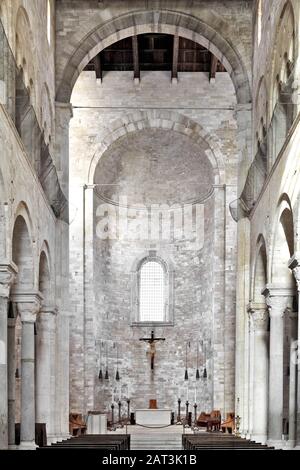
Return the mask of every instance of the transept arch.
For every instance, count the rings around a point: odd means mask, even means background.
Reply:
[[[215,28],[190,15],[168,11],[143,11],[123,15],[97,27],[88,33],[81,42],[76,44],[68,60],[58,84],[56,102],[69,102],[74,85],[81,72],[91,59],[108,46],[120,40],[137,34],[152,33],[156,32],[175,35],[175,34],[198,43],[205,47],[218,58],[232,78],[236,91],[238,103],[251,103],[251,94],[248,76],[245,65],[234,47],[229,44]]]

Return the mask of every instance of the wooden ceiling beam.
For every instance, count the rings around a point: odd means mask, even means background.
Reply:
[[[140,72],[139,53],[138,40],[137,35],[133,35],[132,38],[133,57],[134,75],[134,80],[140,81]]]
[[[172,82],[178,80],[178,66],[179,46],[179,37],[177,34],[173,36],[173,50],[172,69]]]
[[[214,54],[210,53],[211,54],[210,69],[210,74],[209,79],[210,81],[214,81],[216,77],[217,68],[218,64],[218,60],[216,56]]]
[[[103,73],[101,61],[101,57],[100,53],[95,56],[94,61],[95,70],[96,78],[97,79],[101,80],[102,83],[103,77]]]

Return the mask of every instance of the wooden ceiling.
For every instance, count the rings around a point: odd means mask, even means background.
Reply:
[[[170,71],[172,78],[177,78],[178,72],[205,72],[209,73],[210,79],[215,78],[217,72],[226,72],[225,68],[212,53],[202,46],[190,40],[181,37],[164,34],[143,34],[124,39],[115,43],[102,51],[86,66],[85,70],[91,70],[95,71],[97,79],[102,79],[103,75],[103,71],[133,71],[135,78],[140,78],[140,71],[159,70]]]

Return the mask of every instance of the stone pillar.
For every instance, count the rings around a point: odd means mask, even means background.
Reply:
[[[257,442],[266,443],[267,439],[268,419],[268,378],[269,346],[268,317],[267,306],[253,303],[251,305],[251,313],[253,328],[254,343],[253,354],[253,396],[252,419],[252,430],[251,439]]]
[[[292,302],[293,293],[292,289],[267,286],[263,293],[265,295],[270,317],[270,355],[269,378],[269,396],[268,419],[268,442],[276,447],[282,447],[282,434],[283,430],[282,426],[283,414],[283,377],[284,369],[283,365],[284,341],[284,318],[286,313]]]
[[[35,447],[35,346],[34,325],[36,320],[36,316],[40,308],[41,296],[37,293],[14,293],[12,297],[13,301],[17,303],[18,310],[21,317],[22,327],[21,350],[21,442],[20,449],[29,450],[33,450]]]
[[[249,326],[249,354],[248,377],[248,388],[249,386],[248,395],[248,432],[246,436],[249,440],[251,438],[253,427],[253,413],[254,405],[253,401],[254,397],[254,328],[253,319],[251,313],[251,305],[248,306]]]
[[[40,314],[39,312],[36,348],[36,422],[41,423],[46,423],[47,436],[50,443],[55,434],[55,421],[54,417],[55,407],[55,400],[54,402],[55,392],[53,388],[53,364],[55,364],[55,335],[56,309],[48,307],[42,307]]]
[[[8,354],[8,344],[7,340],[8,324],[8,301],[10,289],[16,273],[16,267],[10,264],[1,264],[0,267],[0,398],[0,449],[8,449],[8,366],[7,362]]]
[[[296,380],[297,384],[297,400],[296,409],[297,407],[296,416],[296,446],[300,448],[300,374],[299,351],[300,329],[299,313],[300,311],[300,253],[296,253],[290,260],[289,267],[292,271],[294,275],[296,281],[298,293],[298,328],[297,341],[298,339],[297,352],[295,349],[292,356],[293,364],[297,369],[297,376]]]
[[[295,360],[296,356],[297,344],[297,326],[298,316],[296,312],[291,312],[290,317],[290,349],[289,368],[290,372],[289,379],[289,445],[292,449],[296,444],[296,436],[297,414],[297,363]]]
[[[69,127],[70,121],[73,116],[72,104],[68,103],[64,103],[56,102],[55,105],[56,129],[55,148],[55,162],[61,187],[64,194],[68,199],[69,187]]]
[[[15,332],[16,318],[9,318],[8,321],[8,379],[8,442],[9,448],[15,448],[15,405],[16,383],[15,377],[16,365],[16,357]]]

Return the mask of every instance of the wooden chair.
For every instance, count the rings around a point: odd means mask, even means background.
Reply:
[[[82,414],[76,413],[70,413],[69,418],[69,426],[70,434],[73,436],[78,436],[83,435],[86,433],[87,427],[82,417]]]
[[[201,412],[197,420],[197,425],[200,427],[205,427],[207,430],[208,426],[208,423],[210,418],[210,414],[204,413],[206,412]]]
[[[223,433],[227,433],[232,434],[234,430],[235,426],[235,414],[233,413],[227,413],[225,422],[221,424],[221,429]]]
[[[210,415],[210,419],[209,419],[207,431],[218,431],[220,430],[221,422],[221,414],[219,410],[213,410]]]

